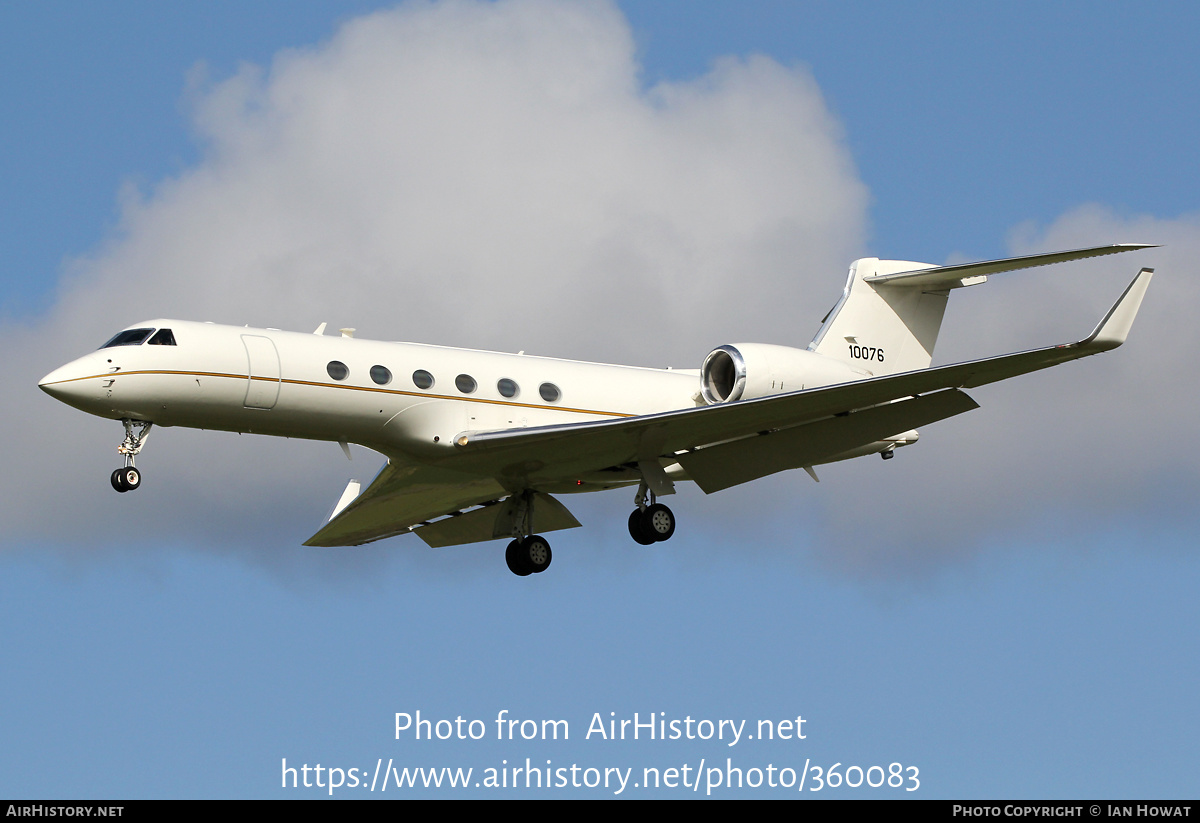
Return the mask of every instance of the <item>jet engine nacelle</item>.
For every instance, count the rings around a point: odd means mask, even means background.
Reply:
[[[709,405],[858,380],[871,376],[871,372],[807,350],[770,344],[740,344],[719,346],[707,355],[701,369],[701,393]]]

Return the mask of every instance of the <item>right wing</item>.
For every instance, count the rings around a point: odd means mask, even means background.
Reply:
[[[957,388],[939,391],[768,433],[677,454],[675,458],[694,482],[706,493],[711,493],[782,471],[822,464],[883,451],[895,446],[894,436],[976,408],[978,404]]]
[[[630,418],[507,430],[463,433],[455,437],[456,454],[445,462],[456,469],[508,479],[506,485],[568,479],[572,475],[662,458],[678,459],[677,454],[869,409],[897,401],[947,389],[972,388],[1049,367],[1116,348],[1124,342],[1154,270],[1143,268],[1089,336],[1077,342],[957,364],[712,406],[685,409]],[[903,431],[909,426],[897,425],[892,433]]]

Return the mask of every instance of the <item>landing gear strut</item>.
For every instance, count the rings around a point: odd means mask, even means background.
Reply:
[[[643,482],[634,500],[637,507],[630,515],[628,522],[629,532],[634,541],[642,545],[648,545],[670,539],[675,530],[676,522],[673,514],[667,506],[655,502],[655,496]],[[647,497],[651,503],[646,503]]]
[[[147,421],[136,421],[129,419],[122,419],[126,434],[125,438],[118,448],[118,453],[124,456],[125,464],[124,468],[114,470],[110,477],[111,484],[115,490],[122,493],[139,488],[141,484],[141,478],[139,470],[134,466],[135,456],[141,451],[153,424]],[[138,432],[134,433],[134,426],[138,426]]]

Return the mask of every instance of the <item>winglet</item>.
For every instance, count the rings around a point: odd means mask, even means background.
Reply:
[[[1090,335],[1078,344],[1096,351],[1106,351],[1118,347],[1124,343],[1138,311],[1154,271],[1152,268],[1143,268]]]

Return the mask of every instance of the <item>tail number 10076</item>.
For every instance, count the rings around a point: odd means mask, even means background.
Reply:
[[[849,345],[850,358],[872,361],[884,362],[884,353],[882,348],[871,347],[854,344]]]

